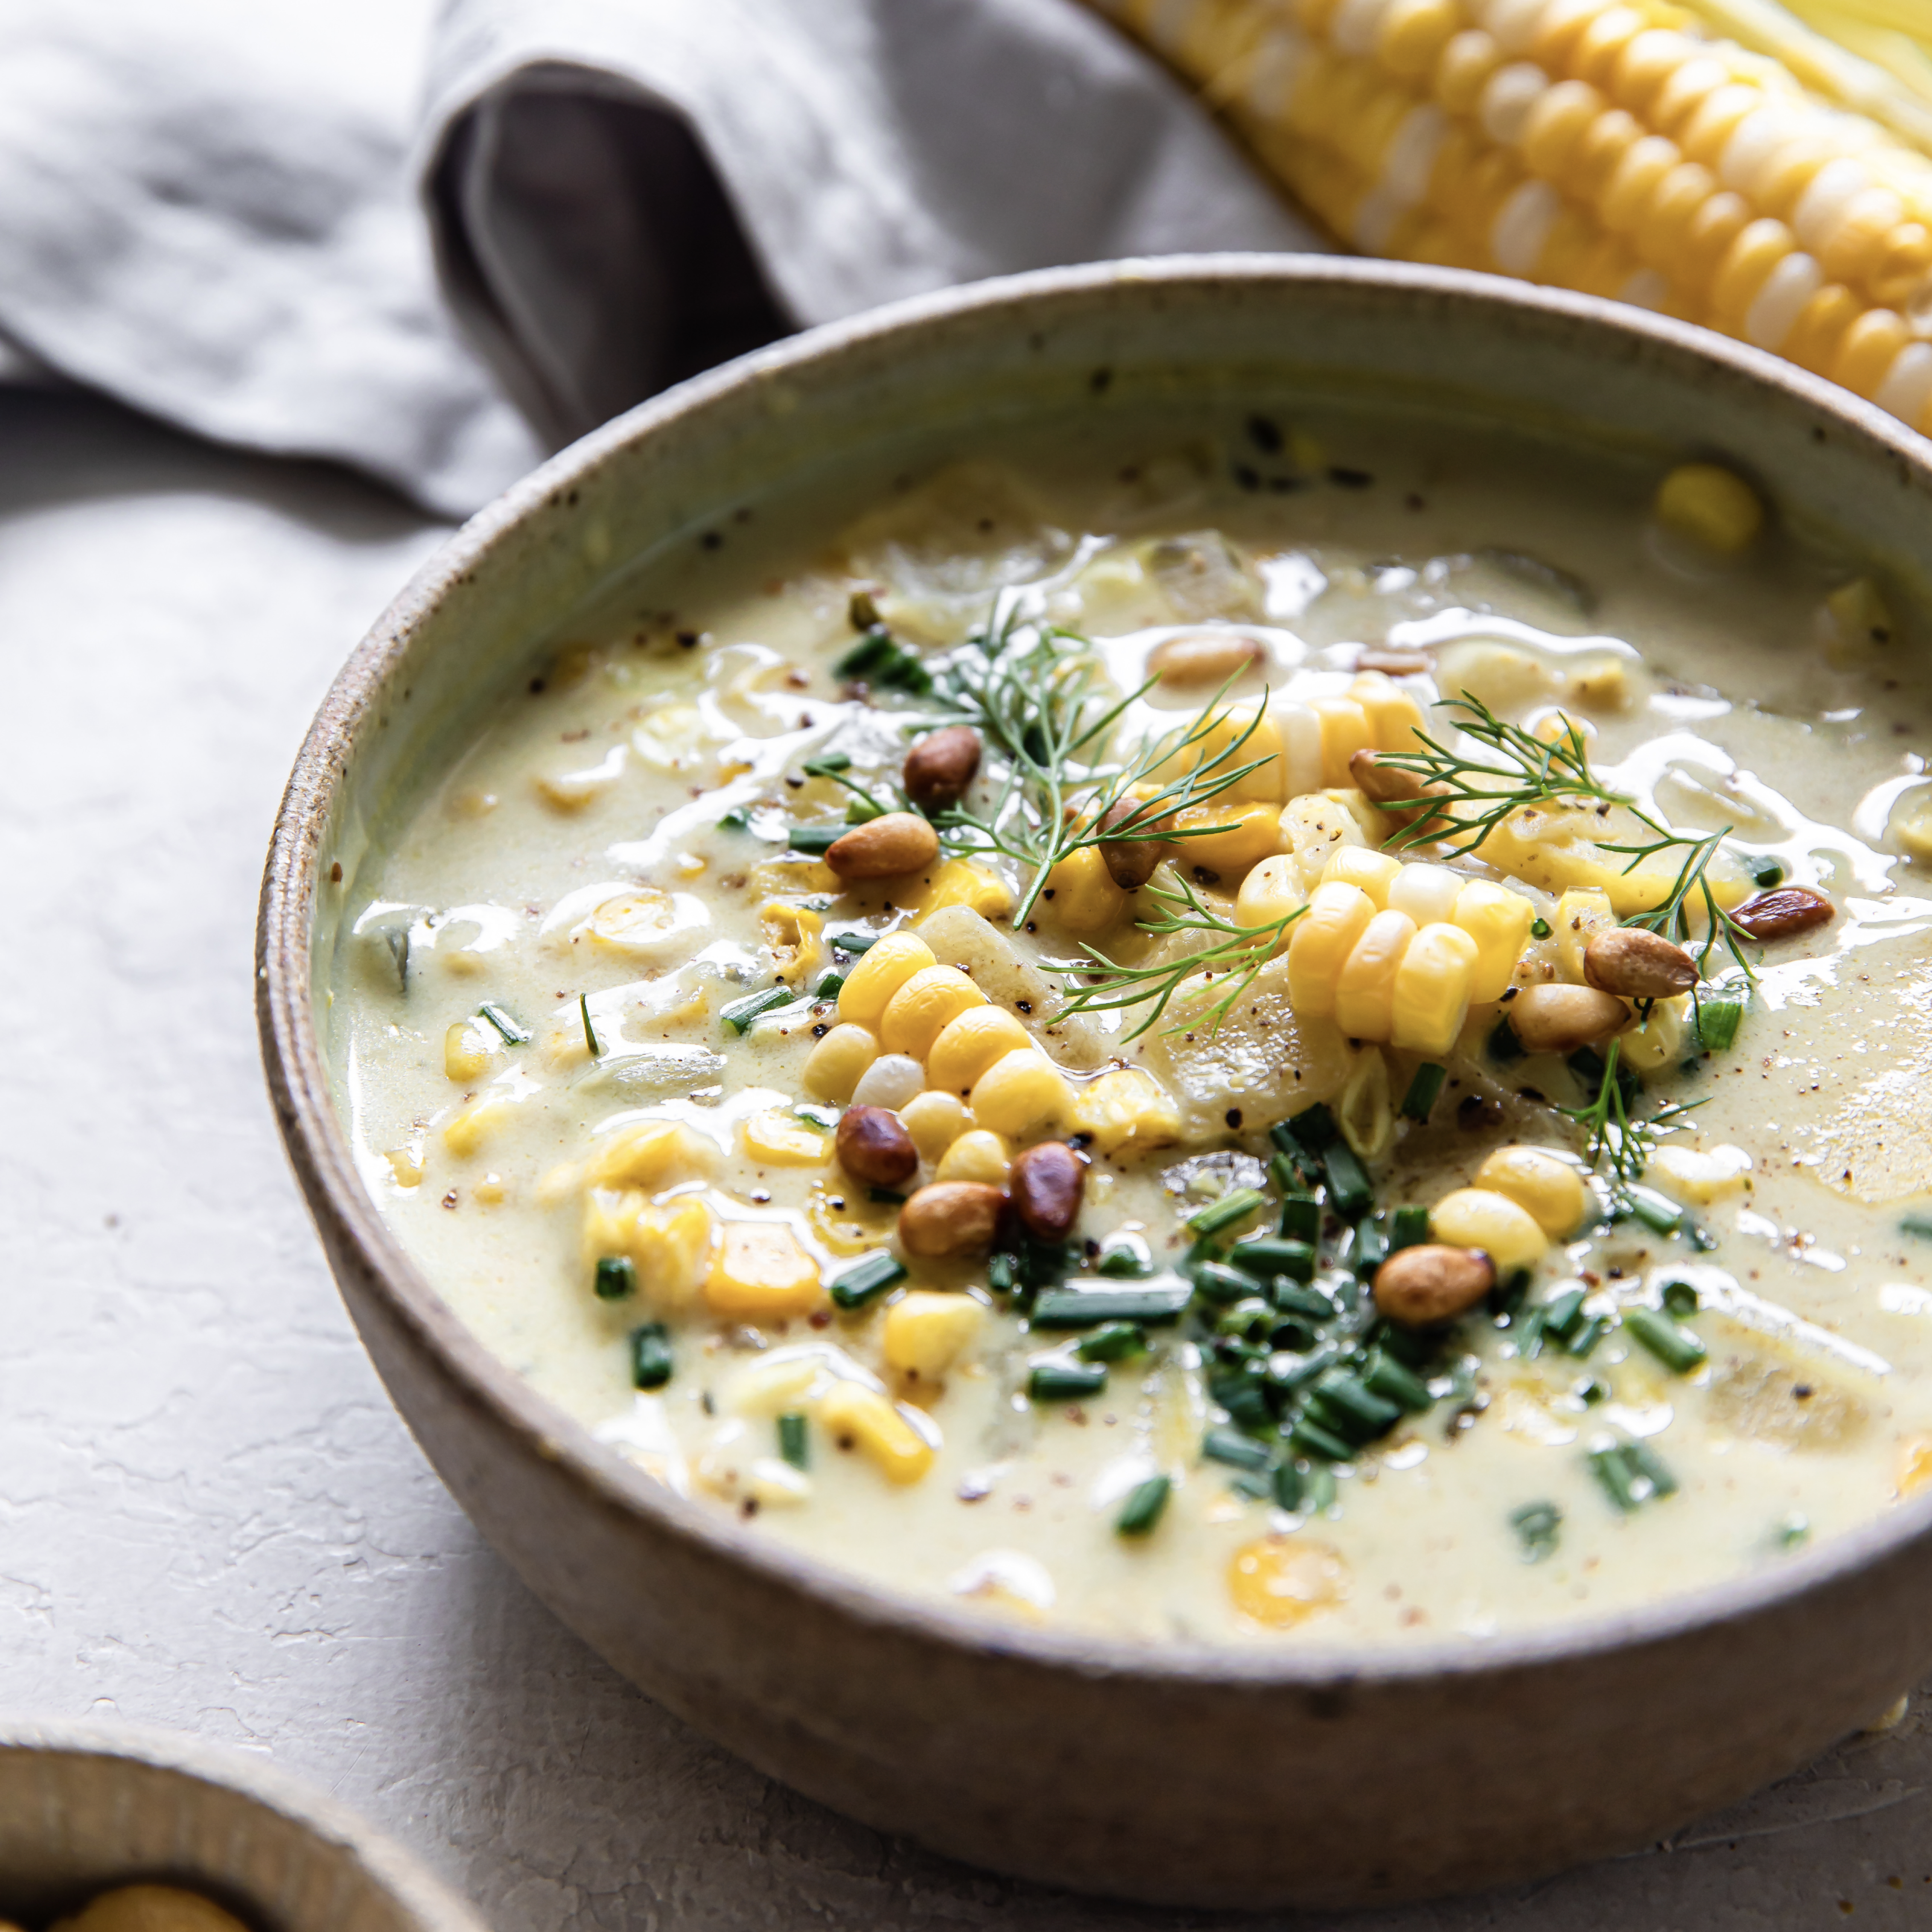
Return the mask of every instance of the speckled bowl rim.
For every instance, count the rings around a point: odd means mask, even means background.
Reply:
[[[1142,290],[1347,289],[1413,294],[1420,308],[1525,313],[1573,323],[1581,336],[1614,336],[1668,382],[1699,362],[1796,402],[1885,453],[1932,499],[1932,444],[1886,412],[1768,353],[1697,327],[1618,303],[1472,272],[1334,256],[1217,254],[1138,260],[1031,272],[914,298],[805,332],[700,375],[618,417],[554,456],[472,518],[419,570],[351,656],[323,700],[298,754],[278,817],[264,878],[257,935],[257,1010],[266,1071],[292,1162],[319,1222],[326,1216],[381,1288],[391,1314],[442,1363],[448,1391],[566,1472],[592,1501],[651,1518],[661,1529],[833,1605],[858,1623],[902,1631],[970,1652],[1154,1684],[1331,1688],[1495,1673],[1651,1645],[1770,1609],[1868,1567],[1932,1529],[1932,1491],[1770,1568],[1622,1611],[1481,1636],[1451,1636],[1382,1646],[1297,1642],[1282,1648],[1126,1639],[992,1622],[962,1607],[896,1593],[762,1538],[730,1516],[680,1498],[600,1443],[489,1352],[450,1309],[404,1251],[361,1181],[331,1096],[308,998],[316,874],[331,798],[414,628],[507,532],[642,439],[739,388],[770,384],[852,345],[911,334],[951,316],[1006,308],[1022,322],[1030,308],[1126,284]]]
[[[0,1754],[22,1753],[60,1759],[117,1760],[235,1794],[300,1830],[319,1845],[350,1855],[377,1889],[427,1932],[488,1932],[472,1906],[429,1871],[412,1853],[345,1805],[268,1760],[170,1730],[130,1723],[47,1718],[0,1710]],[[104,1876],[103,1886],[135,1882],[140,1871]]]

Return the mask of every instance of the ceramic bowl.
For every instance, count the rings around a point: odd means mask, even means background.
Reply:
[[[399,800],[555,623],[617,568],[811,472],[825,453],[886,447],[915,425],[937,446],[959,448],[1039,410],[1131,408],[1141,397],[1213,402],[1302,388],[1457,409],[1671,457],[1714,448],[1767,481],[1786,513],[1848,529],[1923,580],[1932,557],[1932,448],[1879,411],[1748,348],[1633,310],[1483,277],[1327,258],[1225,257],[1109,265],[974,286],[803,335],[670,392],[568,449],[471,522],[405,589],[340,674],[301,751],[275,830],[260,912],[258,1012],[277,1116],[344,1296],[392,1395],[450,1488],[535,1591],[594,1647],[656,1699],[769,1774],[872,1825],[1006,1873],[1135,1898],[1196,1904],[1364,1904],[1516,1879],[1641,1844],[1787,1772],[1889,1703],[1932,1662],[1932,1495],[1773,1570],[1619,1616],[1482,1641],[1460,1637],[1374,1651],[1327,1647],[1308,1629],[1274,1648],[1151,1647],[994,1625],[945,1604],[900,1599],[772,1546],[727,1515],[680,1501],[548,1406],[469,1335],[400,1248],[358,1178],[328,1076],[324,992],[348,888]]]
[[[258,1932],[486,1932],[483,1924],[408,1856],[342,1808],[255,1760],[162,1732],[87,1724],[0,1720],[0,1918],[37,1929],[110,1888],[142,1880],[170,1882],[206,1893]]]

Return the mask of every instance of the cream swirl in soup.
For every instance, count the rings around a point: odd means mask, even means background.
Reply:
[[[1920,619],[1912,588],[1826,532],[1792,531],[1766,494],[1720,463],[1677,463],[1354,413],[1232,413],[1224,424],[1042,434],[995,452],[751,507],[657,561],[554,644],[354,877],[332,990],[339,1086],[364,1177],[406,1248],[476,1334],[548,1396],[664,1485],[850,1573],[1007,1618],[1159,1640],[1392,1642],[1600,1614],[1760,1568],[1893,1506],[1932,1474],[1932,1152],[1924,1097],[1932,1053],[1932,809]]]

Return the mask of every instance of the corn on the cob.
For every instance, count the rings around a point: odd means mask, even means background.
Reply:
[[[1790,358],[1930,433],[1932,422],[1932,58],[1870,0],[1792,0],[1797,10],[1840,37],[1837,46],[1762,0],[1093,0],[1205,89],[1268,166],[1340,238],[1367,253],[1501,272],[1623,300],[1705,323]]]

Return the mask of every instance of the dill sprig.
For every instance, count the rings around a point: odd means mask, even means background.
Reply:
[[[1634,854],[1626,872],[1653,854],[1675,847],[1688,848],[1672,890],[1658,904],[1623,922],[1652,931],[1689,950],[1695,933],[1688,908],[1694,897],[1701,899],[1706,921],[1702,946],[1696,950],[1700,978],[1711,978],[1711,956],[1720,940],[1747,980],[1754,982],[1756,975],[1740,944],[1748,935],[1718,903],[1707,878],[1709,861],[1732,829],[1729,826],[1695,842],[1667,834],[1647,844],[1606,844],[1604,850]]]
[[[977,648],[956,657],[935,682],[952,707],[973,720],[1005,775],[994,805],[983,815],[958,806],[934,815],[934,823],[949,848],[962,853],[998,852],[1030,868],[1032,876],[1013,921],[1024,922],[1054,867],[1083,848],[1201,838],[1231,829],[1226,824],[1175,829],[1168,822],[1176,812],[1220,796],[1267,761],[1238,756],[1261,725],[1265,704],[1218,750],[1210,742],[1226,735],[1232,711],[1220,705],[1220,693],[1189,722],[1133,747],[1122,761],[1109,758],[1120,721],[1158,680],[1150,680],[1125,696],[1115,696],[1100,656],[1080,634],[1051,624],[1031,626],[1031,641],[1021,641],[1021,606],[1014,601],[974,640]],[[1198,747],[1200,756],[1184,775],[1161,782],[1156,774]],[[1131,807],[1109,826],[1107,816],[1124,801]]]
[[[1662,1136],[1675,1130],[1701,1102],[1670,1102],[1652,1116],[1632,1114],[1619,1076],[1620,1041],[1612,1038],[1607,1049],[1599,1087],[1593,1100],[1581,1107],[1558,1106],[1556,1110],[1578,1124],[1588,1132],[1587,1156],[1593,1169],[1602,1167],[1609,1181],[1614,1207],[1626,1209],[1630,1205],[1630,1188],[1641,1178]]]
[[[1137,921],[1138,929],[1157,937],[1196,933],[1209,942],[1197,950],[1161,964],[1137,967],[1118,962],[1090,944],[1085,949],[1096,970],[1068,978],[1072,994],[1064,1012],[1125,1011],[1152,1003],[1152,1009],[1122,1042],[1137,1039],[1160,1022],[1170,1003],[1195,979],[1211,982],[1216,971],[1224,976],[1223,990],[1210,1007],[1190,1015],[1168,1030],[1196,1027],[1212,1034],[1269,958],[1288,928],[1306,910],[1304,905],[1258,926],[1243,926],[1228,919],[1204,903],[1190,883],[1177,874],[1174,886],[1151,883],[1145,890],[1161,908],[1160,916]]]

